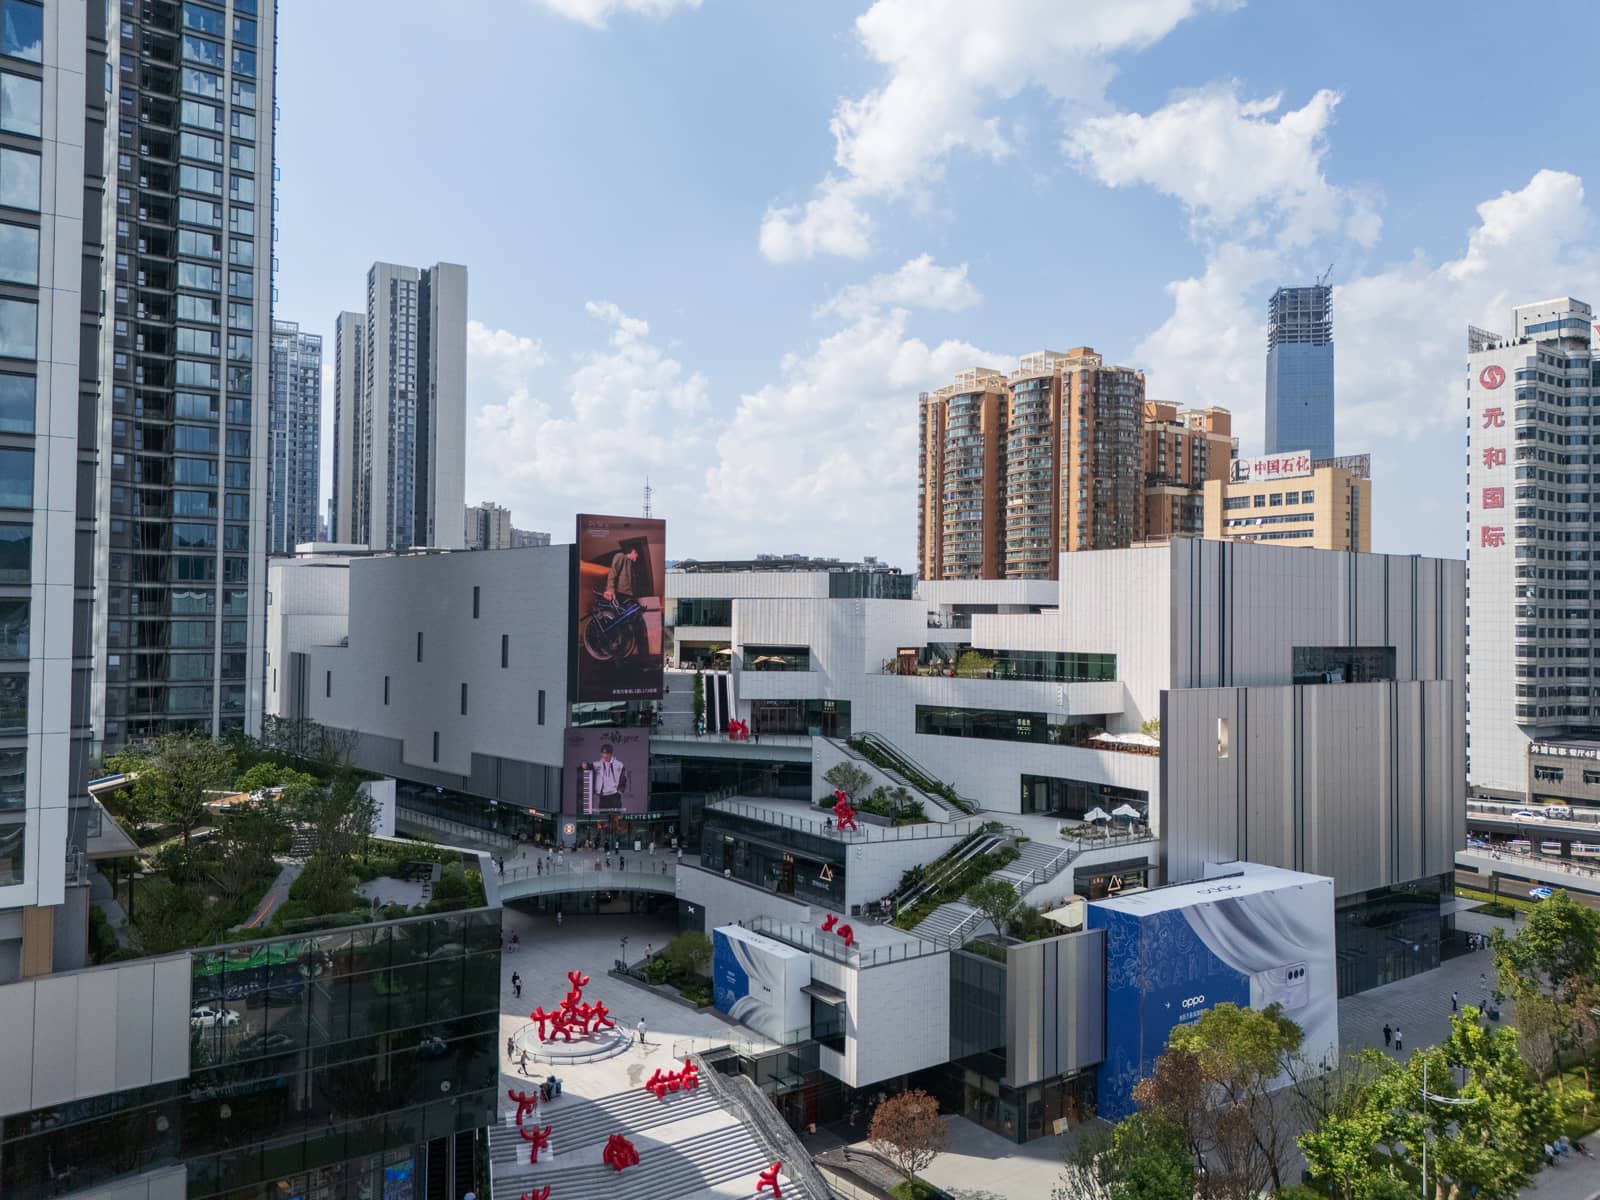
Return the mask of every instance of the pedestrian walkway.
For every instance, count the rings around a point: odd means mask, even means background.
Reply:
[[[699,1088],[658,1098],[644,1091],[644,1083],[656,1071],[682,1070],[684,1054],[751,1036],[709,1012],[686,1007],[606,974],[627,944],[627,958],[641,958],[646,945],[661,949],[677,932],[673,918],[662,915],[611,915],[576,918],[557,926],[553,918],[507,909],[503,915],[506,938],[516,932],[520,946],[503,954],[501,1048],[527,1026],[533,1008],[554,1009],[571,986],[566,973],[575,969],[589,976],[584,1001],[603,1001],[632,1042],[622,1053],[595,1061],[555,1065],[530,1063],[526,1078],[517,1065],[502,1059],[501,1120],[490,1135],[493,1200],[515,1200],[532,1189],[550,1185],[552,1200],[568,1196],[605,1196],[615,1200],[727,1200],[753,1195],[757,1174],[775,1159],[770,1149],[724,1102],[704,1068]],[[530,1146],[517,1131],[507,1090],[536,1091],[537,1081],[552,1073],[560,1078],[563,1093],[524,1118],[527,1127],[551,1126],[550,1142],[535,1165],[529,1162]],[[611,1134],[627,1136],[639,1154],[640,1164],[617,1173],[602,1163],[601,1154]],[[818,1200],[786,1171],[779,1177],[785,1199]],[[513,971],[521,976],[522,994],[518,1000],[509,982]],[[637,1027],[644,1020],[642,1045]]]
[[[255,911],[239,928],[248,929],[257,929],[266,925],[278,908],[288,900],[290,889],[303,870],[303,863],[290,860],[278,860],[280,867],[279,875],[263,896]]]

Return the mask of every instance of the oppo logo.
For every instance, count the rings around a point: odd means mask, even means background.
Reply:
[[[1204,994],[1184,999],[1181,1003],[1181,1007],[1186,1010],[1203,1004],[1207,1001]]]

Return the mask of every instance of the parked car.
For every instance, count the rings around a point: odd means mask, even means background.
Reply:
[[[239,1013],[223,1008],[203,1006],[192,1009],[190,1019],[191,1027],[197,1029],[209,1029],[221,1026],[225,1027],[238,1025],[240,1021]]]
[[[1540,901],[1549,899],[1553,896],[1554,890],[1547,886],[1539,886],[1528,889],[1528,897],[1533,900]]]
[[[1510,815],[1510,819],[1517,821],[1541,821],[1545,819],[1541,813],[1526,809],[1513,811]]]
[[[1565,805],[1545,805],[1542,810],[1545,818],[1556,820],[1567,820],[1572,818],[1573,814],[1572,807]]]

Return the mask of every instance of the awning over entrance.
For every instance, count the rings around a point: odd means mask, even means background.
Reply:
[[[800,988],[802,993],[810,996],[825,1004],[836,1007],[843,1006],[848,999],[845,992],[826,984],[814,981]]]

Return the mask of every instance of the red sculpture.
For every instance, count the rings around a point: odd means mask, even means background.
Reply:
[[[529,1161],[530,1165],[537,1164],[539,1152],[549,1144],[552,1125],[547,1124],[542,1127],[532,1126],[519,1126],[519,1135],[526,1141],[530,1143],[530,1154]]]
[[[551,1189],[551,1185],[545,1185],[540,1188],[535,1188],[528,1192],[522,1193],[521,1200],[549,1200]]]
[[[852,927],[848,924],[844,924],[838,928],[837,933],[845,943],[847,947],[853,948],[855,941]]]
[[[574,1034],[586,1037],[601,1028],[616,1028],[604,1002],[587,1003],[583,1001],[583,988],[589,984],[590,978],[579,971],[573,970],[566,973],[571,987],[553,1012],[547,1012],[540,1006],[530,1013],[530,1020],[536,1024],[540,1042],[551,1041],[559,1037],[570,1044]]]
[[[736,719],[730,719],[727,724],[726,733],[730,741],[741,741],[748,740],[750,736],[748,722]]]
[[[686,1058],[680,1071],[664,1072],[658,1067],[644,1085],[644,1090],[654,1094],[660,1100],[664,1100],[669,1091],[675,1092],[681,1090],[699,1090],[699,1077],[697,1067],[690,1059]]]
[[[758,1174],[756,1192],[759,1193],[770,1186],[775,1200],[781,1200],[782,1194],[778,1179],[778,1175],[782,1168],[782,1161],[777,1161]]]
[[[820,928],[824,932],[833,932],[839,918],[833,914],[828,914],[825,918]]]
[[[833,932],[843,940],[847,946],[853,948],[855,944],[855,940],[852,927],[847,923],[842,925],[838,924],[840,917],[830,913],[825,918],[820,927],[821,932]]]
[[[858,831],[857,823],[855,819],[856,813],[847,800],[842,798],[842,793],[835,792],[837,799],[833,811],[837,829],[841,831],[847,830]]]
[[[507,1094],[509,1099],[516,1102],[518,1106],[515,1119],[518,1126],[522,1125],[525,1116],[536,1108],[538,1101],[538,1094],[512,1090],[508,1090]]]
[[[639,1156],[631,1141],[619,1134],[612,1134],[608,1139],[602,1155],[602,1161],[618,1172],[629,1166],[638,1165],[640,1161]]]

